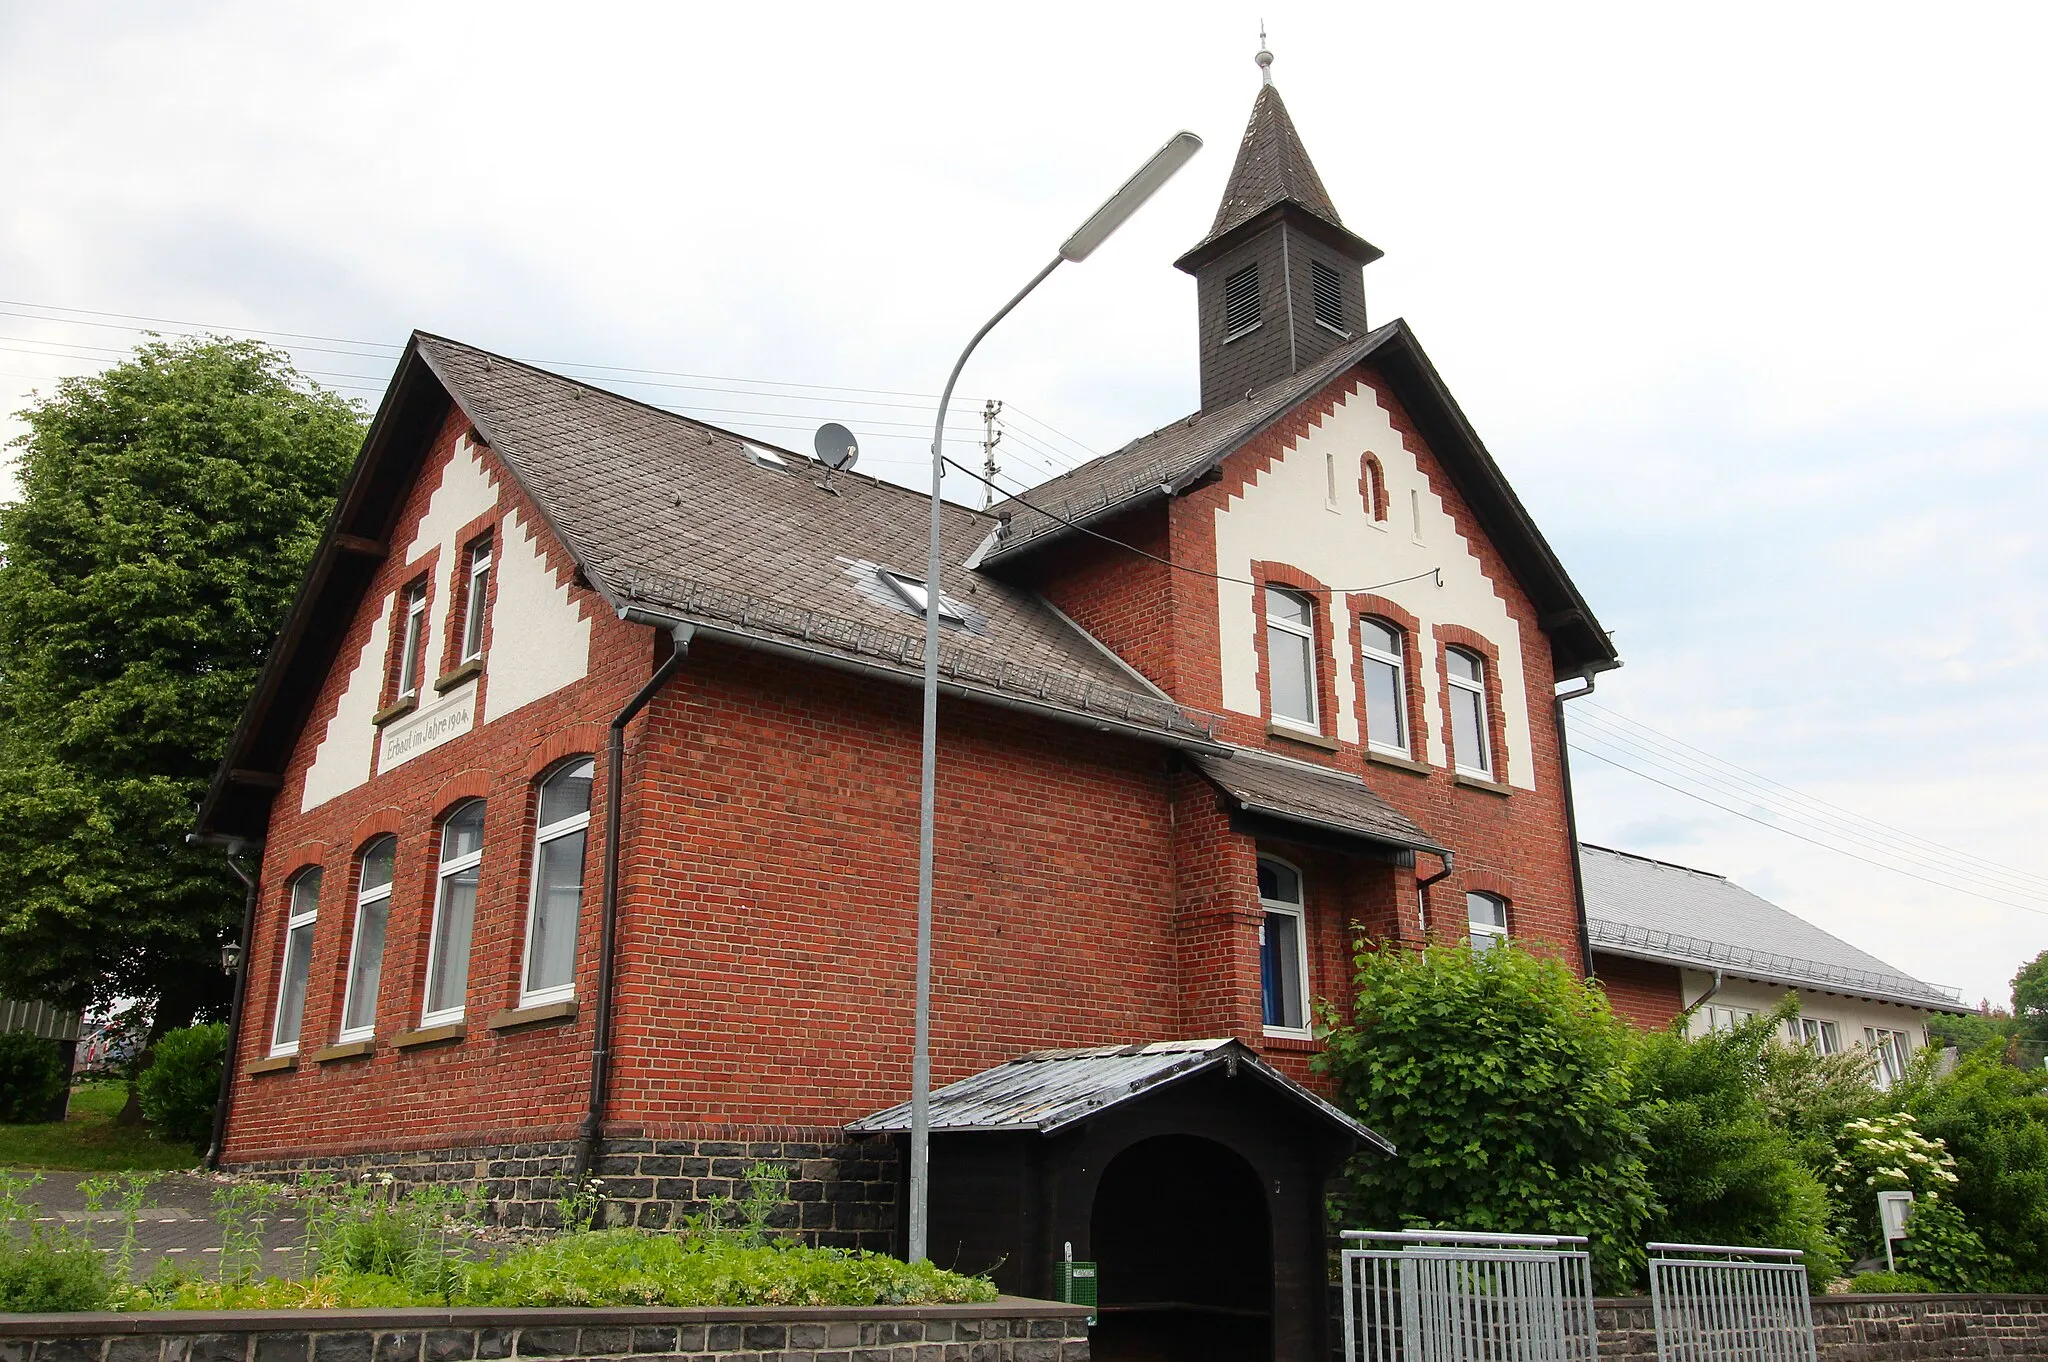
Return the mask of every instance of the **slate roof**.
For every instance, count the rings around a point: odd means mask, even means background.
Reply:
[[[1212,227],[1197,250],[1250,221],[1277,203],[1291,202],[1333,226],[1344,226],[1331,198],[1311,160],[1276,87],[1268,83],[1259,90]]]
[[[1221,1066],[1234,1077],[1248,1074],[1299,1102],[1309,1113],[1357,1139],[1392,1154],[1394,1145],[1361,1123],[1279,1073],[1234,1039],[1212,1039],[1040,1051],[1028,1054],[939,1089],[930,1096],[930,1129],[950,1133],[1024,1131],[1049,1134],[1195,1075]],[[848,1124],[852,1134],[902,1133],[910,1129],[911,1107],[907,1101]]]
[[[1279,818],[1410,850],[1442,851],[1440,843],[1380,797],[1356,775],[1277,758],[1248,749],[1240,749],[1228,760],[1196,755],[1191,760],[1200,773],[1244,811]]]
[[[1589,844],[1580,845],[1589,933],[1595,951],[1707,970],[1718,969],[1766,982],[1817,987],[1832,992],[1948,1012],[1966,1012],[1958,990],[1924,982],[1748,891],[1719,875]]]

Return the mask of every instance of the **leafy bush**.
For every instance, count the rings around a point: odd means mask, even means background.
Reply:
[[[1758,1096],[1768,1120],[1791,1140],[1803,1163],[1819,1175],[1829,1170],[1837,1157],[1836,1143],[1845,1125],[1852,1121],[1877,1116],[1892,1109],[1874,1084],[1874,1063],[1870,1053],[1857,1047],[1830,1055],[1805,1044],[1773,1044],[1762,1049]],[[1773,1027],[1797,1014],[1797,996],[1790,994],[1770,1016]]]
[[[1918,1200],[1936,1200],[1959,1183],[1954,1161],[1942,1141],[1922,1135],[1911,1113],[1901,1112],[1849,1121],[1839,1136],[1837,1157],[1828,1174],[1835,1200],[1835,1228],[1845,1244],[1860,1255],[1874,1256],[1884,1250],[1876,1194],[1888,1190],[1911,1190]]]
[[[42,1122],[61,1094],[68,1080],[61,1053],[56,1043],[29,1033],[19,1031],[0,1034],[0,1123]]]
[[[1929,1281],[1919,1276],[1903,1272],[1870,1271],[1858,1274],[1849,1282],[1849,1290],[1858,1293],[1894,1294],[1921,1294],[1934,1292],[1937,1288]]]
[[[0,1170],[0,1314],[91,1310],[105,1307],[113,1298],[117,1285],[100,1252],[82,1237],[65,1230],[52,1231],[38,1224],[20,1234],[18,1227],[31,1226],[36,1207],[24,1198],[42,1178],[38,1174],[23,1175]]]
[[[1953,1199],[1930,1191],[1927,1199],[1917,1201],[1907,1225],[1907,1237],[1899,1242],[1893,1257],[1902,1269],[1930,1283],[1928,1289],[1949,1292],[2000,1291],[2013,1274],[2010,1261],[1988,1250]]]
[[[1478,953],[1462,945],[1361,951],[1356,959],[1356,1022],[1347,1026],[1325,1011],[1328,1040],[1319,1064],[1334,1078],[1341,1100],[1395,1144],[1398,1154],[1365,1153],[1350,1168],[1351,1223],[1374,1226],[1445,1226],[1471,1230],[1586,1234],[1592,1238],[1596,1270],[1605,1286],[1631,1284],[1642,1262],[1639,1231],[1651,1204],[1626,1069],[1629,1035],[1603,998],[1561,963],[1506,946]]]
[[[1945,1079],[1917,1067],[1899,1094],[1924,1135],[1942,1140],[1959,1176],[1951,1194],[1967,1223],[1979,1235],[1988,1253],[2013,1265],[1999,1289],[2022,1292],[2048,1290],[2048,1073],[2011,1068],[1991,1053],[1981,1052],[1966,1059]]]
[[[136,1079],[141,1112],[160,1139],[186,1142],[202,1151],[210,1139],[228,1032],[224,1023],[209,1023],[166,1032],[156,1043],[153,1062]]]
[[[991,1282],[946,1271],[928,1263],[908,1264],[882,1255],[785,1243],[744,1244],[737,1235],[673,1236],[634,1230],[605,1230],[567,1236],[518,1251],[499,1263],[469,1267],[459,1293],[460,1304],[481,1306],[752,1305],[866,1305],[993,1301],[997,1293]]]
[[[1773,1123],[1758,1090],[1782,1018],[1768,1013],[1732,1030],[1690,1039],[1674,1031],[1642,1036],[1634,1056],[1631,1079],[1646,1142],[1645,1158],[1654,1204],[1641,1233],[1646,1239],[1698,1243],[1753,1244],[1802,1249],[1811,1278],[1824,1282],[1836,1277],[1845,1261],[1828,1229],[1829,1201],[1821,1183],[1799,1157],[1794,1139]]]

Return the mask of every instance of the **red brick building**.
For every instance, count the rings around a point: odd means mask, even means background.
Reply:
[[[729,1193],[743,1164],[772,1157],[792,1174],[785,1220],[825,1240],[891,1246],[900,1223],[897,1149],[880,1112],[907,1096],[911,1043],[924,497],[446,339],[415,334],[199,821],[205,835],[262,844],[223,1161],[252,1170],[375,1164],[483,1184],[506,1216],[534,1217],[578,1169],[602,1173],[613,1212],[653,1225]],[[1557,687],[1617,664],[1606,637],[1404,322],[1366,328],[1362,267],[1379,253],[1343,226],[1271,85],[1261,91],[1213,230],[1178,263],[1197,280],[1203,409],[985,514],[947,506],[934,993],[934,1082],[989,1075],[1034,1052],[1220,1039],[1234,1044],[1069,1057],[1077,1134],[961,1118],[935,1138],[933,1255],[1042,1293],[1062,1243],[1102,1256],[1105,1299],[1163,1268],[1117,1258],[1186,1241],[1132,1228],[1184,1178],[1242,1178],[1233,1239],[1261,1245],[1243,1310],[1257,1355],[1309,1356],[1321,1314],[1321,1178],[1370,1135],[1313,1096],[1314,1007],[1344,1007],[1353,934],[1391,941],[1521,935],[1584,964]]]

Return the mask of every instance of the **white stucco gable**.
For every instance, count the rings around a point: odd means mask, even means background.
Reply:
[[[519,510],[506,514],[499,557],[492,645],[489,658],[488,699],[494,717],[501,717],[583,678],[588,673],[592,631],[590,621],[582,615],[567,582],[558,580],[537,537],[545,531],[539,525],[523,525]]]
[[[1483,637],[1498,650],[1507,782],[1521,788],[1534,789],[1534,763],[1520,632],[1493,583],[1369,386],[1362,386],[1215,512],[1216,572],[1249,580],[1254,562],[1286,563],[1331,588],[1374,591],[1412,613],[1421,622],[1424,708],[1427,761],[1441,767],[1449,762],[1443,735],[1445,702],[1435,668],[1440,626],[1459,626]],[[1227,581],[1218,584],[1222,701],[1228,710],[1255,716],[1262,712],[1258,686],[1254,587]],[[1337,738],[1356,744],[1361,737],[1348,611],[1339,594],[1334,646]],[[1386,478],[1388,518],[1375,521],[1359,489],[1362,458],[1368,451],[1378,457]],[[1430,578],[1379,585],[1441,570],[1441,587]]]

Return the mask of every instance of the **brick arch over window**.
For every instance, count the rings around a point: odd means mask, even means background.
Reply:
[[[1425,670],[1422,651],[1424,634],[1420,619],[1388,598],[1370,593],[1350,593],[1345,599],[1348,612],[1353,662],[1352,688],[1363,743],[1373,740],[1367,726],[1364,657],[1358,622],[1374,617],[1398,628],[1402,634],[1404,697],[1408,754],[1416,761],[1426,760],[1427,744],[1417,746],[1426,724]]]
[[[1368,452],[1361,457],[1360,491],[1363,502],[1371,518],[1377,522],[1385,522],[1388,517],[1388,494],[1384,467],[1375,454]]]
[[[1437,643],[1435,663],[1436,680],[1442,700],[1442,738],[1454,772],[1456,767],[1453,707],[1448,662],[1449,649],[1456,647],[1477,655],[1485,664],[1484,690],[1488,728],[1487,738],[1489,763],[1488,780],[1504,786],[1510,781],[1505,741],[1506,728],[1499,648],[1479,633],[1462,626],[1440,623],[1435,630]]]
[[[1312,600],[1317,716],[1316,731],[1326,738],[1335,738],[1336,690],[1332,613],[1336,603],[1328,589],[1314,577],[1290,565],[1260,560],[1252,562],[1252,578],[1257,584],[1254,591],[1254,641],[1257,665],[1257,682],[1263,716],[1271,723],[1272,711],[1265,594],[1268,586],[1295,590]]]

